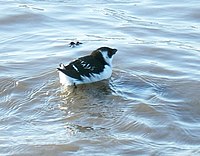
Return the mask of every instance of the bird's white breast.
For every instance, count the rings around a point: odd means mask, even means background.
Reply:
[[[63,85],[68,86],[76,84],[79,84],[90,83],[99,81],[110,78],[112,74],[112,67],[107,65],[105,65],[105,67],[102,73],[101,71],[99,74],[90,74],[90,77],[85,76],[81,76],[82,80],[78,80],[68,76],[62,72],[61,71],[57,71],[59,72],[60,82]]]
[[[112,67],[111,67],[107,65],[106,65],[103,71],[104,72],[102,72],[98,74],[91,74],[90,77],[85,76],[81,76],[83,80],[84,83],[88,83],[95,82],[110,78],[112,74]]]

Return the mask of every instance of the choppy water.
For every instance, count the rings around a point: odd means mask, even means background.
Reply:
[[[200,155],[200,45],[200,7],[200,2],[196,0],[161,1],[157,0],[147,0],[143,2],[136,0],[108,0],[90,1],[46,0],[42,1],[38,0],[10,0],[0,2],[0,37],[0,150],[0,155],[115,155]],[[108,46],[119,49],[113,60],[113,74],[111,80],[92,84],[79,86],[75,91],[71,88],[64,89],[60,85],[56,69],[61,62],[66,63],[76,58],[87,54],[100,46]],[[84,43],[76,48],[70,48],[67,43],[78,40]]]

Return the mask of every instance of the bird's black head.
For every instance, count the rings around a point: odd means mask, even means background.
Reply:
[[[112,58],[112,57],[117,51],[117,49],[113,49],[108,47],[100,47],[102,48],[98,48],[97,51],[101,52],[102,54],[105,53],[107,54],[108,58]],[[102,55],[105,56],[107,55]]]
[[[117,51],[117,49],[113,49],[108,47],[101,47],[99,48],[94,51],[93,51],[91,55],[93,55],[95,57],[100,59],[101,57],[107,64],[111,65],[112,63],[112,61],[113,57],[112,57]]]

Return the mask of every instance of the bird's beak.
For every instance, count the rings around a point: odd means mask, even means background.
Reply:
[[[117,49],[112,49],[113,56],[117,51]]]

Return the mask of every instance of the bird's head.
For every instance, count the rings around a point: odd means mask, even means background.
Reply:
[[[117,49],[113,49],[108,47],[103,47],[99,48],[96,50],[92,52],[92,55],[100,57],[103,57],[104,60],[107,64],[112,65],[112,62],[113,56],[117,51]]]

